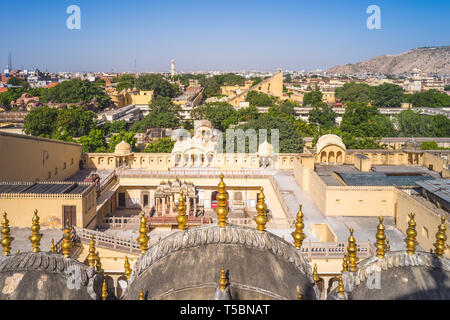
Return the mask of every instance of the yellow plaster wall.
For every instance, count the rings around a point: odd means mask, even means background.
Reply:
[[[0,198],[0,208],[1,212],[6,212],[10,221],[10,226],[19,227],[30,227],[32,223],[32,219],[34,214],[34,210],[37,209],[40,220],[41,227],[48,228],[61,228],[63,220],[63,206],[76,206],[76,225],[79,227],[85,227],[88,222],[96,215],[95,196],[95,190],[93,190],[83,197],[62,197],[40,196],[39,198],[33,197],[23,197],[2,195]]]
[[[432,249],[434,250],[435,235],[441,222],[441,216],[431,209],[426,207],[418,201],[401,190],[397,190],[397,204],[396,227],[404,233],[406,238],[406,229],[408,228],[409,214],[411,213],[415,213],[415,218],[417,235],[416,239],[421,247],[428,252]],[[445,253],[446,257],[450,258],[450,241],[447,239],[447,249]],[[450,230],[450,225],[448,221],[446,222],[447,230]]]
[[[60,141],[15,134],[0,132],[0,181],[57,181],[64,180],[76,173],[79,169],[79,163],[82,153],[82,145]]]

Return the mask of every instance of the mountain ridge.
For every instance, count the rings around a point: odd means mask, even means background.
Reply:
[[[438,47],[423,47],[410,50],[394,55],[382,55],[353,64],[350,63],[334,67],[326,71],[330,73],[341,74],[369,73],[390,74],[397,75],[405,73],[412,73],[414,69],[420,69],[423,73],[442,74],[450,74],[450,46],[442,46]]]

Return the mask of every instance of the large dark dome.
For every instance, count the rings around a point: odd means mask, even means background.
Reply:
[[[84,300],[99,299],[102,285],[103,276],[95,273],[94,269],[87,266],[71,258],[64,258],[62,255],[43,252],[34,253],[28,252],[14,255],[0,257],[0,300]]]
[[[124,295],[124,299],[136,300],[142,288],[147,299],[190,300],[209,300],[215,295],[221,268],[228,272],[229,288],[232,299],[248,300],[253,299],[271,300],[286,299],[297,299],[299,289],[305,299],[318,299],[317,287],[313,287],[311,267],[294,246],[274,235],[268,232],[261,234],[255,229],[229,225],[222,228],[216,225],[211,225],[174,233],[154,245],[136,261],[129,283]]]
[[[364,260],[359,263],[357,272],[353,274],[347,272],[343,274],[343,282],[346,293],[346,299],[355,300],[450,300],[450,260],[444,257],[440,258],[433,254],[422,252],[417,252],[411,255],[403,251],[385,253],[384,260],[374,257]],[[329,295],[327,299],[342,299],[334,289]],[[377,278],[379,274],[379,285],[377,285]]]

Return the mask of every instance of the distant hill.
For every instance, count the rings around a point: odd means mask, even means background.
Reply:
[[[450,74],[450,46],[445,46],[443,47],[417,48],[397,55],[386,55],[380,56],[354,64],[349,64],[333,67],[327,71],[331,73],[346,74],[352,74],[360,72],[387,74],[392,74],[396,75],[404,73],[411,73],[416,68],[420,69],[423,73]]]

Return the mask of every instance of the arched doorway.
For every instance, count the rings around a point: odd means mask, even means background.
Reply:
[[[321,154],[321,163],[326,163],[327,161],[327,154],[324,150]]]
[[[343,152],[339,151],[337,153],[336,159],[336,163],[341,164],[339,163],[343,163],[343,160],[342,153]]]
[[[336,162],[335,153],[332,151],[330,151],[328,157],[328,163],[331,164],[335,164]]]

